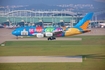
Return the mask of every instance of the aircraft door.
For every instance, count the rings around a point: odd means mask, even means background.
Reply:
[[[28,35],[28,31],[26,31],[25,28],[22,32],[21,30],[21,35],[26,35],[24,36]]]

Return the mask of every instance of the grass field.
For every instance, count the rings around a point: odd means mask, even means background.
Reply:
[[[0,46],[0,56],[71,56],[82,55],[83,59],[83,62],[81,63],[1,63],[0,66],[0,70],[105,70],[105,36],[72,36],[74,37],[78,37],[83,39],[80,41],[9,41],[5,42],[5,46]]]

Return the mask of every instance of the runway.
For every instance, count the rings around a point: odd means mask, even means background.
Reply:
[[[1,29],[0,30],[0,44],[6,41],[36,41],[40,40],[38,41],[42,40],[46,40],[47,42],[47,38],[23,38],[15,39],[17,38],[10,33],[14,30],[12,29],[7,29],[3,28]],[[57,37],[56,40],[64,40],[62,41],[67,40],[69,41],[70,40],[82,40],[82,38],[73,38],[61,37]]]
[[[0,44],[4,42],[13,38],[14,37],[11,33],[13,29],[0,28]]]
[[[47,38],[20,38],[18,39],[9,39],[9,41],[37,41],[46,40],[47,42]],[[63,38],[60,37],[56,38],[56,40],[61,40],[63,41],[67,40],[65,41],[70,40],[74,41],[72,40],[76,41],[75,40],[77,41],[78,40],[82,40],[82,38]],[[53,41],[55,41],[54,39]]]
[[[17,40],[16,37],[11,34],[11,32],[15,29],[11,29],[1,28],[0,31],[0,44],[6,41],[34,41],[37,40],[35,41],[40,40],[38,41],[43,40],[47,40],[47,38],[20,38]],[[105,29],[103,28],[104,29],[100,28],[95,28],[90,30],[92,31],[88,33],[80,34],[81,35],[105,35]],[[67,40],[69,41],[70,40],[82,40],[82,38],[72,38],[62,37],[64,38],[60,37],[57,37],[56,40],[64,40],[62,41]]]
[[[29,63],[42,62],[82,62],[82,56],[1,56],[0,59],[0,63]]]

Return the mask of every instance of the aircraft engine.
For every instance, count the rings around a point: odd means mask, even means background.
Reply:
[[[45,33],[45,35],[46,37],[50,37],[54,35],[52,34],[54,33],[49,32]]]
[[[41,33],[37,33],[39,34],[36,34],[36,37],[41,38],[45,36]]]

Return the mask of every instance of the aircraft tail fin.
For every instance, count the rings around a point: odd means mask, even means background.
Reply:
[[[87,15],[83,18],[81,18],[83,19],[79,21],[74,27],[84,29],[82,30],[86,30],[88,26],[93,15],[93,13],[90,13],[86,14]]]

